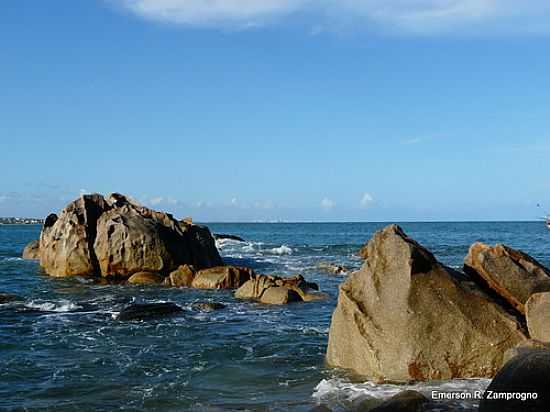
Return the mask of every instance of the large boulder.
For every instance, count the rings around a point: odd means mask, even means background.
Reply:
[[[204,289],[237,289],[250,279],[254,272],[248,268],[232,266],[220,266],[201,270],[196,273],[191,285],[193,288]]]
[[[77,275],[87,276],[99,273],[99,266],[94,249],[94,241],[96,237],[97,221],[103,213],[111,208],[100,194],[91,195],[82,195],[77,199],[66,206],[58,217],[53,214],[48,216],[44,223],[40,237],[40,264],[48,275],[59,277]]]
[[[546,412],[550,410],[550,368],[550,350],[540,349],[533,350],[522,353],[508,361],[494,378],[484,394],[484,398],[480,403],[479,412]]]
[[[45,220],[40,239],[40,263],[46,272],[52,276],[93,275],[126,278],[137,272],[143,271],[156,272],[167,275],[182,264],[191,264],[198,268],[205,268],[223,264],[221,258],[215,246],[215,242],[207,228],[189,223],[180,223],[169,214],[153,210],[142,206],[125,196],[115,193],[105,198],[99,194],[83,195],[68,205],[59,216],[51,215]]]
[[[475,281],[507,301],[513,308],[525,315],[525,303],[534,292],[550,291],[550,270],[525,253],[500,244],[493,247],[477,242],[470,247],[469,252],[464,262],[464,271]]]
[[[23,259],[32,260],[37,260],[40,258],[39,251],[39,242],[38,240],[34,240],[32,241],[26,245],[23,251],[22,256]]]
[[[360,270],[350,275],[340,288],[338,303],[333,315],[329,335],[327,360],[330,365],[349,369],[377,381],[391,380],[396,381],[485,377],[493,376],[501,366],[504,352],[526,339],[516,320],[495,302],[472,285],[464,281],[459,274],[439,263],[429,251],[406,235],[398,225],[391,225],[375,234],[368,244],[368,258]]]
[[[550,292],[545,292],[541,293],[536,293],[530,296],[526,304],[526,317],[529,334],[532,339],[544,342],[550,342]]]
[[[292,289],[286,287],[280,286],[275,286],[267,289],[262,295],[259,302],[266,304],[278,305],[291,303],[294,302],[301,302],[302,299],[298,293]]]

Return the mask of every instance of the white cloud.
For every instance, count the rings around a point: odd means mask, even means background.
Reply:
[[[321,203],[321,207],[326,210],[330,210],[334,208],[335,206],[335,202],[332,200],[326,197],[322,199]]]
[[[159,205],[159,204],[163,202],[164,198],[159,196],[160,197],[154,197],[149,199],[148,203],[153,206]]]
[[[461,27],[475,26],[476,28],[491,27],[501,30],[518,32],[523,31],[550,32],[550,1],[546,0],[319,0],[315,1],[311,0],[109,0],[140,16],[149,19],[192,26],[230,26],[244,28],[261,26],[274,20],[299,14],[310,16],[314,21],[308,23],[314,33],[318,33],[318,28],[331,21],[340,21],[344,18],[351,18],[368,27],[377,26],[394,30],[417,33],[449,32]]]
[[[374,201],[374,200],[373,196],[368,193],[364,193],[360,201],[360,203],[361,207],[366,208],[368,208]]]

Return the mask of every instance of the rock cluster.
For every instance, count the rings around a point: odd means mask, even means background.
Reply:
[[[285,304],[295,302],[310,301],[324,299],[326,295],[316,292],[318,288],[317,284],[306,282],[301,275],[285,278],[276,276],[258,275],[253,275],[250,279],[239,288],[235,293],[235,298],[254,300],[266,304]]]
[[[504,352],[529,338],[521,320],[498,300],[484,290],[483,286],[473,282],[464,275],[439,263],[429,251],[406,235],[399,226],[391,225],[376,233],[366,246],[365,255],[367,259],[361,269],[353,274],[341,285],[337,307],[334,312],[330,329],[327,360],[330,365],[350,369],[377,381],[399,381],[480,377],[492,377],[502,365]],[[538,274],[539,269],[531,269]]]
[[[87,276],[100,275],[105,277],[128,278],[139,272],[159,273],[165,276],[182,265],[187,264],[200,269],[223,265],[222,261],[208,228],[187,222],[178,222],[169,214],[153,210],[140,205],[126,196],[114,193],[105,198],[101,194],[83,195],[65,207],[59,216],[52,214],[45,221],[40,237],[37,256],[44,271],[51,276],[61,277],[74,275]],[[30,256],[38,248],[29,245],[25,252],[26,256]]]

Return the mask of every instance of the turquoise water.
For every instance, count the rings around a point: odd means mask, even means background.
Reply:
[[[356,270],[362,262],[353,254],[382,224],[366,223],[312,224],[209,224],[213,232],[236,234],[246,239],[247,243],[224,241],[219,243],[221,254],[228,263],[250,266],[260,272],[286,275],[301,273],[309,280],[317,282],[330,297],[328,301],[273,307],[235,300],[230,291],[216,291],[92,285],[84,279],[54,279],[41,274],[37,262],[20,260],[24,245],[39,236],[40,226],[0,226],[0,292],[16,294],[24,298],[24,303],[0,305],[0,410],[55,411],[189,411],[306,411],[319,402],[327,403],[336,410],[345,410],[362,396],[387,397],[403,388],[395,385],[376,385],[353,378],[344,372],[325,367],[324,360],[331,314],[335,306],[338,286],[345,277],[326,274],[317,268],[318,262],[334,262]],[[550,233],[541,222],[519,223],[402,223],[406,232],[433,251],[442,262],[455,267],[460,266],[470,244],[477,240],[489,243],[501,242],[525,251],[550,266]],[[174,301],[185,309],[181,317],[145,322],[119,322],[112,317],[125,305],[133,301],[143,302]],[[455,389],[485,388],[487,380],[423,383],[415,388],[428,393],[432,388]],[[205,313],[192,309],[192,302],[219,301],[228,306],[223,310]],[[476,404],[460,403],[454,406],[471,411]]]

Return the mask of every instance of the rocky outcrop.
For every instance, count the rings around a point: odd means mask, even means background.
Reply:
[[[520,411],[539,412],[545,412],[550,410],[550,369],[550,350],[540,350],[534,349],[523,353],[513,358],[498,372],[485,392],[484,398],[480,403],[479,412],[516,412]],[[531,396],[526,395],[536,393],[536,400]],[[499,394],[504,394],[504,398],[498,398]]]
[[[205,227],[177,221],[169,214],[157,211],[144,207],[127,197],[119,194],[112,194],[106,198],[98,194],[81,196],[66,207],[59,216],[51,215],[45,220],[40,239],[40,264],[49,275],[56,276],[65,276],[78,275],[84,276],[99,275],[112,277],[127,278],[136,272],[145,271],[160,273],[167,275],[181,265],[190,264],[200,269],[220,265],[222,261],[209,230]]]
[[[407,236],[399,226],[391,225],[376,233],[368,243],[368,258],[360,270],[350,275],[340,288],[338,303],[332,318],[326,359],[330,365],[353,370],[357,373],[378,381],[390,380],[395,381],[484,377],[492,377],[501,366],[504,352],[526,339],[517,321],[489,297],[472,284],[465,282],[459,274],[439,263],[429,251]]]
[[[550,291],[550,271],[534,259],[521,251],[500,244],[494,247],[478,242],[471,246],[464,263],[464,271],[475,281],[507,301],[509,305],[522,314],[525,314],[525,303],[534,292]]]
[[[318,288],[317,284],[306,282],[302,275],[285,278],[276,276],[260,275],[254,275],[235,292],[235,298],[242,299],[255,300],[262,303],[269,304],[285,304],[294,302],[318,300],[327,298],[325,294],[317,293]]]
[[[160,317],[173,315],[182,312],[182,308],[175,304],[170,302],[163,303],[132,304],[124,308],[116,317],[116,319],[121,321],[138,320],[143,320]]]
[[[191,265],[181,265],[174,271],[170,273],[168,277],[164,281],[164,285],[174,287],[191,287],[195,274],[195,268]]]
[[[369,258],[368,257],[368,244],[366,244],[360,248],[357,252],[357,255],[362,258],[365,259]]]
[[[32,241],[26,245],[23,251],[22,256],[23,259],[32,260],[37,260],[40,258],[39,253],[39,242],[38,240],[34,240]]]
[[[550,342],[550,292],[545,292],[541,293],[536,293],[530,296],[526,303],[526,317],[529,334],[531,338],[543,342]]]
[[[220,266],[198,271],[195,275],[191,285],[193,288],[204,289],[237,289],[251,278],[254,273],[251,269],[242,267],[232,266]]]
[[[164,279],[160,274],[146,271],[145,271],[135,273],[127,279],[127,283],[133,285],[159,285],[163,283]]]

